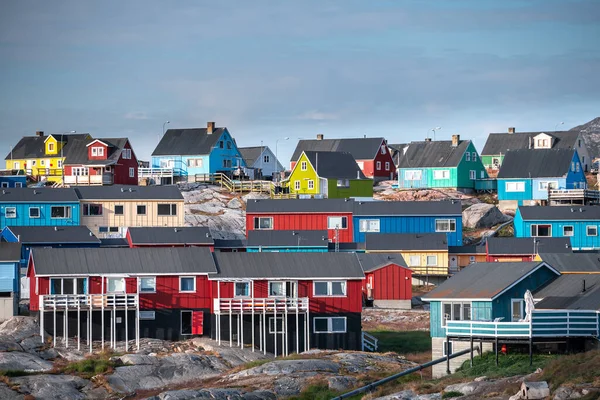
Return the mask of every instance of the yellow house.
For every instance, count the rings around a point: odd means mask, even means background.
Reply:
[[[473,263],[486,262],[487,256],[485,245],[465,245],[463,246],[451,246],[448,248],[449,256],[449,265],[450,273],[456,273]]]
[[[113,185],[111,186],[81,186],[75,188],[81,203],[81,225],[86,225],[98,238],[124,238],[129,227],[179,227],[184,225],[184,200],[177,186],[141,186]]]

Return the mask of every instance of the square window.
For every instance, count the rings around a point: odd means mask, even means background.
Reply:
[[[597,226],[587,226],[587,236],[597,236]]]
[[[427,256],[427,266],[437,266],[437,255],[432,255],[434,256]]]
[[[347,229],[347,217],[345,216],[329,216],[328,219],[328,229]]]
[[[86,216],[101,216],[102,214],[102,205],[100,204],[83,204],[83,215]]]
[[[15,188],[21,188],[23,187],[23,183],[21,182],[16,182],[15,184]]]
[[[574,236],[574,227],[572,226],[564,226],[563,229],[563,236],[570,237]]]
[[[16,207],[6,207],[5,210],[5,218],[16,218]]]
[[[334,317],[330,318],[331,323],[331,327],[330,331],[336,333],[345,333],[346,331],[346,318],[344,317]]]
[[[328,323],[328,318],[314,318],[313,322],[314,326],[314,332],[317,333],[327,333],[328,331],[329,324]]]
[[[156,292],[156,278],[154,277],[143,277],[139,278],[139,291],[143,293],[152,293]]]
[[[125,279],[123,278],[107,278],[107,292],[110,293],[124,293],[125,291]]]
[[[175,204],[158,204],[157,209],[158,215],[161,216],[175,216],[177,213],[177,205]]]
[[[309,180],[308,183],[308,189],[310,189],[310,190],[314,189],[314,180]]]
[[[32,218],[39,218],[40,216],[40,211],[39,207],[30,207],[29,210],[29,217]]]
[[[2,188],[7,188],[9,187],[9,183],[7,182],[2,182],[1,184]]]
[[[146,205],[137,205],[137,215],[146,215]]]
[[[123,215],[124,213],[124,206],[122,205],[115,205],[114,214],[117,215]]]
[[[196,282],[196,281],[195,277],[180,277],[180,292],[195,292],[196,290],[195,286]]]
[[[108,231],[108,227],[104,226],[102,226],[98,228],[100,233],[107,233]]]
[[[59,206],[52,206],[51,209],[51,218],[60,219],[65,219],[70,218],[71,207]]]
[[[327,296],[328,294],[328,282],[314,282],[314,295],[317,296]]]
[[[337,182],[337,187],[348,188],[350,187],[350,183],[349,179],[338,179]]]
[[[285,286],[285,282],[269,282],[269,297],[282,297],[286,295]]]
[[[261,230],[269,230],[273,229],[273,218],[271,217],[255,217],[254,220],[254,229]]]
[[[274,318],[275,317],[270,317],[269,320],[269,333],[272,334],[280,334],[284,332],[283,325],[283,319],[282,317],[278,317]]]
[[[331,295],[334,296],[345,296],[346,294],[346,282],[331,282]]]
[[[119,227],[109,227],[109,232],[114,233],[118,233],[119,231]]]
[[[409,259],[409,264],[414,267],[422,265],[421,264],[421,257],[418,255],[411,255]]]
[[[236,282],[235,284],[234,293],[234,297],[249,297],[250,295],[250,283],[248,282]]]

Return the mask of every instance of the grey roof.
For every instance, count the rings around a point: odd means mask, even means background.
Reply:
[[[245,248],[246,246],[246,240],[242,239],[214,239],[214,244],[215,250],[226,249],[238,249]]]
[[[534,299],[543,299],[534,305],[536,309],[544,309],[600,310],[600,274],[566,274],[557,278],[545,286],[534,294]],[[583,290],[585,280],[585,292]]]
[[[562,273],[577,272],[600,272],[600,254],[596,253],[559,253],[541,252],[540,255],[543,261]]]
[[[537,149],[533,150],[527,149],[521,150],[514,150],[507,152],[505,156],[498,174],[498,179],[523,178],[563,177],[567,175],[571,166],[574,150],[562,149]]]
[[[462,217],[462,207],[460,201],[449,201],[354,201],[353,216],[374,216],[391,215],[395,216],[416,215],[450,215]]]
[[[492,299],[510,286],[528,275],[543,263],[539,262],[492,262],[490,263],[477,263],[473,264],[454,275],[424,297],[424,299],[430,300],[441,299]],[[532,287],[528,290],[536,290],[536,287]]]
[[[66,202],[80,202],[76,192],[71,188],[51,188],[45,187],[43,188],[5,188],[0,191],[0,203],[33,202],[51,202],[55,203]]]
[[[452,141],[421,141],[408,143],[408,146],[400,150],[395,158],[395,162],[398,162],[398,168],[421,168],[444,167],[457,167],[471,142],[470,140],[461,140],[456,148],[452,146]]]
[[[183,197],[177,186],[165,185],[153,186],[110,185],[112,186],[78,186],[73,188],[81,200],[170,200],[183,200]]]
[[[533,138],[541,133],[545,133],[555,138],[555,140],[553,148],[566,149],[573,149],[576,144],[576,140],[579,134],[579,131],[574,132],[570,131],[558,131],[554,132],[518,132],[513,134],[505,133],[491,133],[489,134],[485,145],[481,153],[483,155],[494,155],[505,154],[508,150],[529,149],[529,138]]]
[[[167,130],[151,156],[190,155],[200,155],[209,154],[226,128],[215,128],[212,134],[207,134],[207,128],[191,128],[187,129],[171,129]]]
[[[358,250],[365,250],[365,246],[364,242],[341,242],[337,244],[340,251],[352,251],[356,252]],[[329,251],[334,252],[336,247],[336,243],[334,242],[329,242],[328,249],[329,247]]]
[[[544,206],[519,206],[518,210],[520,213],[523,220],[600,220],[600,206],[556,206],[552,207]]]
[[[43,136],[23,136],[20,140],[12,149],[12,151],[7,154],[5,160],[16,159],[43,158],[56,157],[56,155],[46,155],[45,150],[45,140],[51,135],[45,135]],[[89,136],[89,134],[59,134],[52,134],[57,140],[65,142],[63,149],[63,155],[67,153],[72,142],[76,139],[83,139]]]
[[[32,250],[36,275],[86,275],[109,274],[180,274],[185,273],[196,274],[215,273],[216,269],[210,248],[205,247],[150,247],[144,248],[36,248]]]
[[[443,233],[421,233],[417,234],[409,233],[367,233],[365,236],[365,247],[367,251],[380,250],[380,251],[401,250],[448,250],[447,234]]]
[[[214,241],[208,227],[129,227],[128,232],[132,244],[137,245],[155,245],[159,244],[164,245],[213,245]]]
[[[59,226],[55,227],[49,226],[16,226],[7,228],[15,235],[19,237],[19,241],[24,244],[62,244],[66,243],[71,244],[100,244],[100,240],[85,226]]]
[[[291,159],[292,162],[297,161],[300,157],[303,151],[334,152],[344,152],[349,153],[353,156],[355,160],[372,160],[376,157],[384,138],[380,137],[370,138],[351,138],[314,140],[300,140],[297,145]]]
[[[448,246],[448,250],[449,254],[486,254],[486,249],[485,245],[464,245],[462,246]]]
[[[392,263],[405,268],[409,269],[404,259],[401,254],[397,253],[357,253],[357,256],[362,266],[364,272],[370,272],[390,264]]]
[[[21,243],[14,243],[0,242],[0,261],[5,262],[19,262],[21,258]]]
[[[268,199],[249,199],[246,205],[246,213],[253,213],[352,213],[354,206],[354,200],[350,199],[290,199],[286,200]]]
[[[349,279],[363,279],[364,275],[360,263],[355,253],[313,253],[291,252],[287,253],[267,252],[248,253],[244,252],[233,253],[217,252],[215,256],[219,273],[217,277],[227,279],[260,278],[275,279],[279,278],[318,279],[336,278]]]
[[[250,230],[248,233],[247,247],[257,247],[261,246],[270,247],[328,247],[328,234],[327,230],[254,230]]]
[[[110,165],[115,164],[118,160],[124,147],[129,140],[126,138],[93,138],[91,139],[78,139],[73,141],[65,154],[65,165]],[[106,160],[89,160],[87,145],[97,140],[100,141],[108,145],[108,152]]]
[[[305,153],[311,164],[316,171],[318,176],[322,178],[335,179],[367,179],[351,154],[342,152],[322,152],[306,151]]]
[[[241,155],[245,162],[248,167],[251,167],[254,163],[261,155],[266,148],[269,148],[266,146],[256,146],[254,147],[239,147],[238,150],[240,151]]]
[[[101,238],[100,241],[100,247],[104,247],[105,248],[109,247],[118,248],[130,248],[129,244],[125,238]]]
[[[521,238],[511,237],[492,237],[488,239],[488,254],[493,255],[532,255],[541,252],[572,253],[571,243],[569,237],[541,237],[531,238],[525,237]],[[534,239],[536,243],[534,245]]]

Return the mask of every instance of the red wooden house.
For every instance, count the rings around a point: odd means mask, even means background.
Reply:
[[[366,306],[371,306],[389,308],[411,309],[412,289],[412,271],[407,265],[401,254],[395,253],[357,253],[360,262],[365,274],[365,279],[362,285],[363,299]]]
[[[369,138],[358,138],[324,139],[323,135],[319,134],[315,140],[300,140],[292,156],[289,169],[293,170],[296,163],[304,151],[346,152],[351,154],[354,158],[365,176],[377,180],[393,179],[395,172],[395,168],[392,155],[385,139],[381,137]]]
[[[131,227],[127,229],[126,239],[130,248],[145,247],[209,247],[213,252],[215,243],[208,227]]]
[[[486,245],[486,262],[520,262],[535,261],[536,255],[540,253],[572,253],[571,241],[569,237],[558,237],[556,238],[550,237],[518,238],[512,237],[493,237],[488,239]]]
[[[291,231],[316,230],[327,230],[329,240],[333,242],[347,243],[353,241],[352,213],[355,201],[348,199],[301,199],[279,200],[267,200],[257,199],[248,201],[246,208],[246,232],[253,230],[287,230]]]

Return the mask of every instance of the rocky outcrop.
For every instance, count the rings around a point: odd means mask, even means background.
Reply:
[[[505,215],[495,206],[491,204],[479,203],[480,204],[475,204],[465,209],[462,214],[463,220],[463,226],[469,228],[489,228],[509,221],[512,219]]]
[[[262,390],[244,393],[242,391],[234,389],[201,389],[197,390],[189,390],[167,391],[155,396],[149,398],[146,400],[204,400],[202,399],[211,400],[276,400],[277,396],[273,392]]]
[[[39,400],[63,400],[67,399],[72,400],[86,399],[89,397],[79,390],[91,386],[90,381],[75,376],[65,375],[34,375],[11,379],[11,383],[19,386],[19,393],[28,394]]]
[[[46,361],[35,355],[17,351],[11,352],[0,352],[0,370],[7,371],[7,370],[14,371],[23,371],[28,373],[37,372],[35,373],[47,372],[51,370],[53,366],[51,362]]]
[[[428,394],[419,395],[411,390],[405,390],[400,392],[392,394],[387,396],[376,398],[376,400],[438,400],[442,398],[442,396],[440,393]]]
[[[0,324],[0,351],[18,351],[35,352],[41,349],[44,344],[39,334],[40,332],[38,323],[33,317],[15,316]],[[50,336],[45,333],[45,339],[49,340]]]

